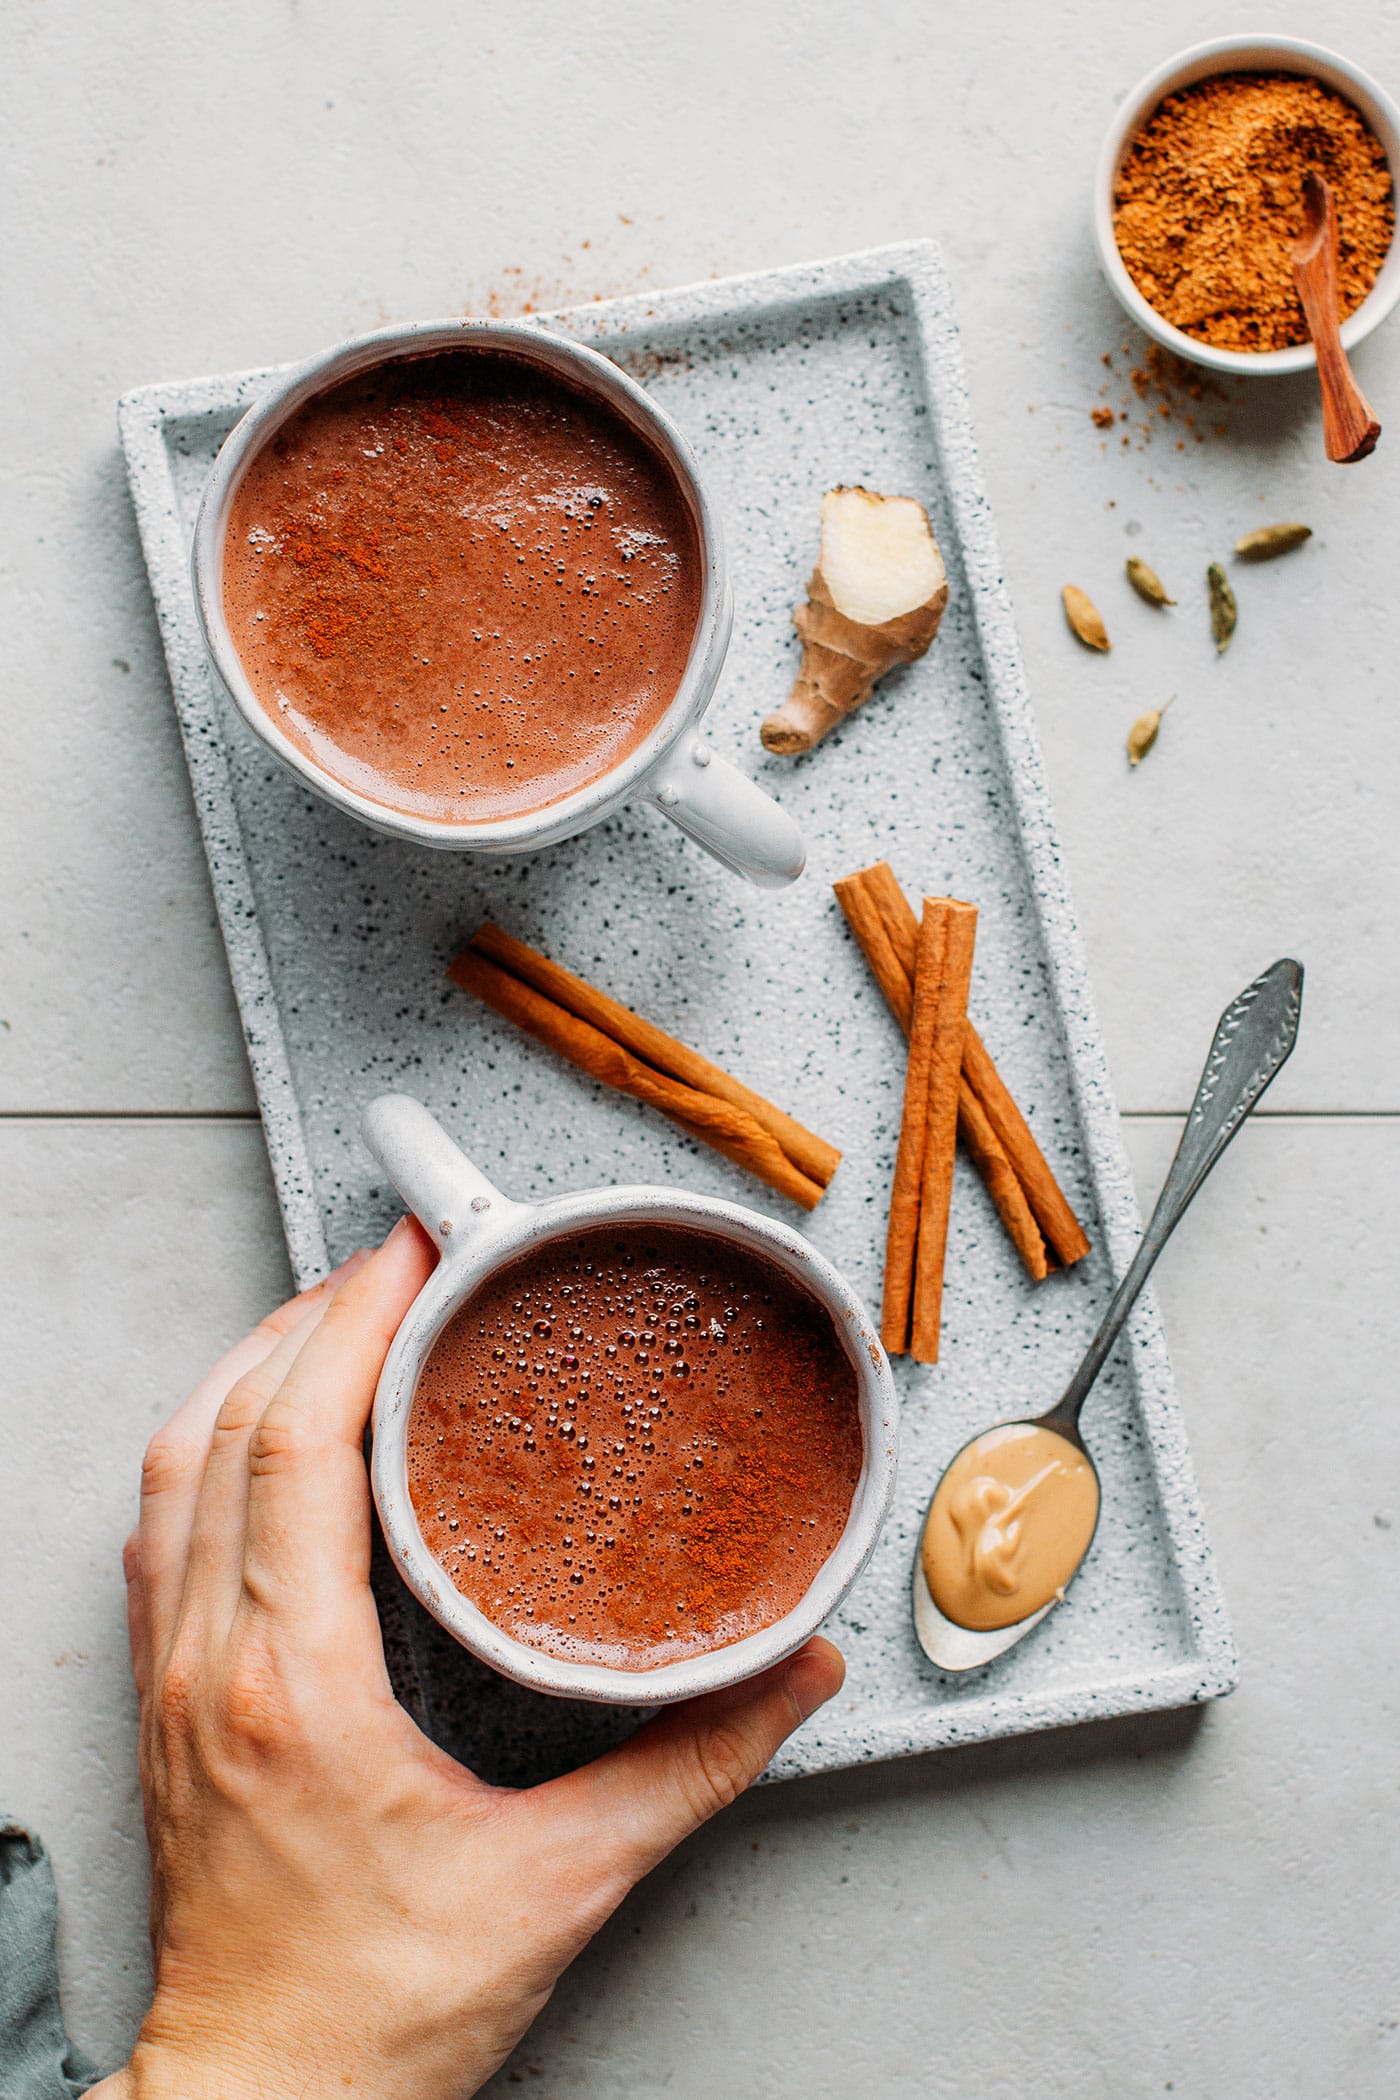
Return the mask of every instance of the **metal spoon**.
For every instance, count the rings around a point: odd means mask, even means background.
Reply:
[[[1164,1245],[1227,1146],[1293,1050],[1300,1014],[1303,971],[1298,962],[1283,958],[1241,992],[1222,1014],[1182,1137],[1148,1227],[1079,1368],[1056,1407],[1038,1418],[1023,1418],[1060,1435],[1094,1465],[1077,1429],[1083,1405]],[[1053,1607],[1058,1597],[1017,1623],[991,1631],[969,1630],[946,1617],[934,1602],[922,1569],[922,1527],[913,1570],[913,1612],[916,1634],[927,1656],[942,1669],[959,1672],[983,1665],[1022,1639]]]

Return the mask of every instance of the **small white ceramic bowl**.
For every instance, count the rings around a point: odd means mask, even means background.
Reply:
[[[1290,373],[1313,368],[1316,358],[1311,343],[1268,352],[1237,352],[1211,346],[1170,325],[1142,295],[1124,265],[1114,234],[1114,189],[1123,157],[1140,127],[1167,95],[1215,74],[1244,71],[1281,72],[1313,77],[1354,103],[1384,148],[1394,178],[1400,166],[1400,110],[1373,79],[1335,52],[1298,38],[1238,35],[1195,44],[1157,68],[1124,98],[1106,136],[1096,171],[1094,198],[1095,233],[1103,274],[1131,319],[1154,340],[1187,361],[1219,371],[1247,376]],[[1400,243],[1394,241],[1368,298],[1341,327],[1342,344],[1349,349],[1377,327],[1400,299]]]

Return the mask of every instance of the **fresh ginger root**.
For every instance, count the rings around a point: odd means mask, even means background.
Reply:
[[[822,498],[820,558],[808,587],[808,601],[795,609],[792,620],[803,645],[802,665],[785,704],[761,724],[761,742],[770,753],[795,754],[812,749],[831,729],[868,699],[877,681],[891,669],[922,657],[935,637],[948,599],[947,574],[924,507],[911,498],[882,496],[860,487],[837,487]]]

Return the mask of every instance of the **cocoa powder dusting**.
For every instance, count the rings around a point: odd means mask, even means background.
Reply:
[[[1232,351],[1267,352],[1306,342],[1306,324],[1292,277],[1290,252],[1303,227],[1302,187],[1305,175],[1315,173],[1332,185],[1339,224],[1339,302],[1342,319],[1354,312],[1375,284],[1394,232],[1393,184],[1384,151],[1355,106],[1316,80],[1286,74],[1232,73],[1211,77],[1166,98],[1140,130],[1125,158],[1115,188],[1115,235],[1125,266],[1143,296],[1169,323],[1203,342]]]
[[[386,807],[441,823],[480,823],[546,807],[598,778],[635,750],[661,720],[683,680],[701,602],[699,546],[684,494],[668,465],[615,410],[528,360],[467,346],[387,361],[304,402],[253,459],[232,501],[223,592],[231,635],[258,701],[286,738],[322,772]]]
[[[522,1254],[495,1272],[448,1322],[420,1373],[407,1432],[410,1493],[423,1539],[457,1589],[512,1638],[557,1657],[627,1670],[651,1668],[727,1645],[779,1620],[799,1604],[841,1538],[861,1474],[863,1446],[856,1375],[828,1312],[793,1279],[764,1258],[707,1232],[622,1222],[585,1228]]]

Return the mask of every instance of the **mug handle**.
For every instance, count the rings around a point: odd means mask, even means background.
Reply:
[[[456,1249],[468,1237],[523,1207],[504,1196],[471,1162],[427,1109],[413,1097],[390,1093],[374,1098],[363,1113],[361,1128],[366,1144],[412,1212],[441,1249]]]
[[[672,750],[646,784],[646,798],[723,865],[763,888],[783,888],[800,877],[806,862],[806,846],[797,824],[766,791],[694,734]]]

